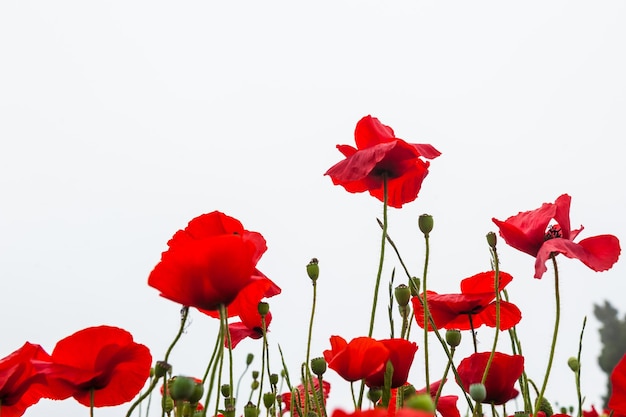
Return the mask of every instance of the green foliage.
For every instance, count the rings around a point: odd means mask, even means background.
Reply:
[[[599,330],[601,341],[603,345],[601,352],[598,358],[598,363],[600,367],[607,375],[607,394],[603,398],[605,408],[611,391],[610,382],[610,375],[614,367],[622,357],[626,351],[626,315],[622,319],[618,318],[618,311],[606,300],[603,306],[594,304],[594,315],[600,322],[602,326]]]

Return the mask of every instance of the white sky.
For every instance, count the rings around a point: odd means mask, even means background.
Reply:
[[[419,199],[400,210],[390,209],[390,230],[415,275],[421,275],[424,247],[415,222],[424,211],[435,216],[428,288],[441,292],[457,292],[459,280],[490,268],[484,235],[495,228],[491,221],[538,207],[566,192],[572,195],[572,226],[585,225],[581,238],[608,232],[626,238],[623,145],[626,129],[626,4],[620,1],[482,2],[297,2],[158,2],[10,1],[0,2],[0,194],[1,358],[30,340],[51,352],[56,341],[84,327],[105,324],[126,328],[160,360],[176,331],[179,306],[162,298],[145,282],[172,234],[197,215],[217,209],[241,220],[246,228],[263,233],[270,247],[258,267],[283,288],[283,294],[269,301],[274,315],[269,343],[280,343],[294,375],[304,357],[311,288],[303,268],[312,256],[320,258],[321,273],[313,355],[320,356],[334,333],[350,338],[366,334],[379,249],[381,204],[367,194],[351,195],[321,175],[342,157],[334,145],[353,142],[354,125],[363,115],[372,114],[409,142],[431,143],[444,154],[433,162]],[[583,351],[583,390],[591,405],[604,393],[604,376],[595,363],[599,350],[598,326],[591,306],[607,299],[624,312],[624,260],[609,272],[594,273],[578,262],[560,257],[563,324],[548,398],[566,406],[575,402],[574,381],[564,361],[576,353],[582,317],[589,316]],[[541,281],[532,279],[534,259],[501,244],[502,269],[516,277],[508,291],[525,315],[520,328],[530,374],[540,382],[550,341],[554,302],[551,268]],[[194,311],[191,325],[171,357],[177,374],[202,375],[218,324]],[[27,416],[86,415],[87,410],[70,399],[60,404],[44,400],[27,411]],[[330,370],[331,407],[349,404],[346,384]],[[387,338],[384,286],[375,337]],[[250,350],[260,357],[259,342],[243,342],[237,349],[241,362]],[[420,387],[423,382],[421,349],[410,380]],[[97,410],[97,416],[117,416],[127,411],[128,406]],[[490,347],[492,332],[481,328],[478,333],[485,351]],[[399,263],[389,256],[385,276]]]

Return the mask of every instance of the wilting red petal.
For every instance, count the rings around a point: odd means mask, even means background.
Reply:
[[[152,358],[147,347],[133,341],[132,335],[123,329],[109,326],[99,326],[84,329],[59,341],[52,353],[53,366],[45,371],[49,384],[58,391],[72,396],[83,405],[90,406],[90,391],[94,389],[94,407],[119,405],[132,400],[139,392],[149,376]]]
[[[519,393],[514,387],[524,368],[524,358],[520,355],[509,355],[499,352],[495,352],[485,383],[487,395],[482,403],[493,403],[497,405],[503,404],[516,397]],[[481,353],[476,353],[462,360],[457,369],[460,379],[465,391],[469,392],[469,385],[481,382],[483,374],[487,364],[491,352],[483,352]]]
[[[328,367],[332,369],[347,381],[353,382],[367,377],[380,370],[384,367],[389,354],[388,349],[381,343],[369,337],[360,337],[353,339],[348,343],[344,339],[339,336],[331,336],[330,340],[331,344],[331,350],[326,350],[322,353],[328,364]]]
[[[626,356],[625,354],[617,364],[611,373],[610,377],[611,383],[611,394],[608,403],[608,408],[619,414],[626,415]]]

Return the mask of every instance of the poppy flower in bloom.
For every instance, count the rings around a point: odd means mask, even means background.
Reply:
[[[408,408],[402,408],[395,410],[395,409],[391,412],[384,408],[373,408],[365,410],[356,410],[350,413],[348,413],[340,409],[334,410],[331,416],[334,417],[432,417],[436,414],[429,412],[423,410],[419,410]]]
[[[489,271],[474,275],[461,281],[461,294],[438,294],[431,291],[427,291],[427,300],[430,314],[437,328],[466,330],[475,329],[483,325],[496,328],[497,311],[495,299],[495,271]],[[500,300],[500,330],[506,330],[516,325],[521,319],[521,311],[512,303]],[[414,314],[418,325],[424,328],[424,313],[420,297],[413,297],[412,302],[414,309]],[[499,276],[499,291],[512,281],[512,276],[506,272],[500,271]]]
[[[555,203],[544,203],[540,208],[530,211],[522,212],[503,221],[492,218],[493,222],[499,227],[499,232],[507,244],[536,258],[534,278],[541,278],[547,269],[545,264],[552,254],[560,253],[569,258],[578,259],[594,271],[602,271],[610,269],[617,260],[621,250],[618,238],[612,235],[600,235],[584,239],[577,243],[572,242],[583,229],[571,230],[569,217],[571,198],[568,194],[564,194],[556,199]],[[556,223],[549,226],[552,221]]]
[[[161,260],[149,275],[148,284],[160,291],[162,296],[183,305],[205,310],[216,310],[221,305],[227,305],[233,301],[241,290],[251,283],[254,277],[264,277],[256,268],[256,264],[267,248],[264,238],[258,233],[245,230],[239,221],[220,212],[215,211],[192,219],[184,230],[178,230],[168,243],[169,249],[163,253]]]
[[[611,386],[611,394],[608,403],[608,408],[613,411],[613,415],[619,415],[623,416],[626,415],[626,355],[624,355],[614,368],[610,376]]]
[[[520,393],[513,387],[524,370],[524,358],[520,355],[510,355],[498,352],[495,353],[489,369],[485,383],[486,393],[486,398],[481,402],[486,403],[500,405],[516,397]],[[457,369],[464,390],[468,392],[471,384],[482,382],[481,381],[491,352],[476,353],[462,360]]]
[[[36,403],[43,397],[50,398],[46,383],[45,376],[39,373],[33,362],[49,363],[50,355],[44,351],[41,346],[27,342],[22,347],[4,358],[0,359],[0,415],[4,417],[17,417],[23,415],[28,407]]]
[[[120,405],[133,399],[143,387],[150,374],[152,358],[148,348],[141,344],[136,343],[130,333],[120,328],[108,326],[98,326],[81,330],[57,342],[51,356],[52,363],[41,366],[40,373],[45,374],[50,389],[59,398],[73,397],[80,403],[86,406],[91,406],[90,395],[93,390],[93,407],[99,407]]]
[[[387,201],[389,206],[400,208],[403,204],[414,201],[417,197],[424,179],[428,173],[429,162],[421,158],[433,159],[442,154],[430,144],[410,144],[396,137],[390,126],[383,125],[378,119],[367,115],[356,124],[355,135],[356,148],[349,145],[337,145],[338,149],[346,158],[330,168],[325,174],[331,177],[334,184],[343,186],[348,192],[357,193],[367,191],[379,200],[384,201],[383,181],[385,177],[387,182]]]
[[[457,404],[458,396],[454,395],[450,395],[444,396],[440,396],[436,405],[436,409],[439,414],[443,417],[460,417],[460,413],[458,409]],[[434,399],[439,388],[441,384],[445,383],[445,381],[440,380],[429,385],[429,389],[430,395]],[[423,394],[427,392],[426,388],[416,391],[417,394]]]
[[[305,387],[301,384],[296,387],[299,398],[294,398],[294,404],[292,404],[292,392],[288,392],[281,394],[281,400],[285,407],[280,414],[290,412],[292,416],[299,416],[297,409],[298,407],[304,407],[305,401]],[[322,397],[325,405],[329,395],[331,384],[328,382],[323,380],[322,385]],[[315,407],[313,402],[314,400],[313,394],[309,386],[309,399],[312,409]],[[312,381],[315,391],[319,392],[319,380],[314,378]]]
[[[390,339],[379,341],[369,337],[358,337],[348,342],[340,336],[332,336],[330,340],[331,344],[331,350],[325,350],[323,354],[328,366],[346,380],[352,382],[365,378],[367,386],[378,387],[383,385],[387,360],[391,362],[394,367],[394,373],[392,377],[392,387],[402,386],[405,382],[417,348],[417,344],[401,339]]]

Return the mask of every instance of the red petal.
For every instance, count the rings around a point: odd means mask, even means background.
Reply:
[[[355,142],[359,150],[372,147],[378,144],[391,141],[395,139],[395,135],[392,128],[381,123],[378,119],[369,115],[362,118],[357,124],[355,130]]]
[[[613,370],[610,377],[611,383],[611,395],[608,404],[608,408],[622,415],[626,414],[626,356],[625,354],[617,364]]]

